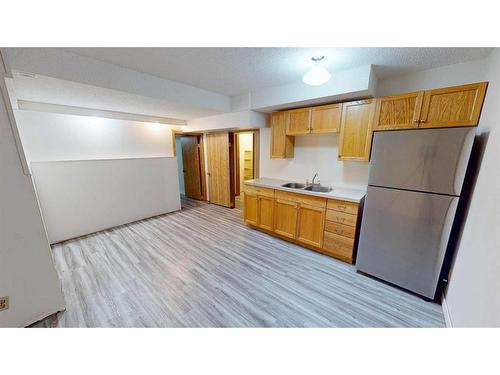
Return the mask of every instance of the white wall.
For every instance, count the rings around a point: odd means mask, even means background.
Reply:
[[[54,243],[134,221],[181,209],[180,201],[176,157],[166,158],[143,158],[100,160],[68,161],[36,162],[32,163],[32,171],[50,243]]]
[[[312,134],[300,136],[295,136],[295,154],[293,159],[270,159],[270,128],[260,129],[260,177],[271,177],[303,182],[307,179],[311,180],[314,174],[318,171],[320,180],[323,185],[343,186],[362,189],[366,189],[368,178],[368,172],[369,164],[366,162],[357,162],[337,161],[338,152],[339,134]]]
[[[50,250],[30,176],[24,174],[21,161],[24,157],[18,153],[13,132],[14,123],[10,122],[8,112],[10,110],[4,78],[5,74],[0,54],[0,125],[0,277],[0,296],[10,296],[10,308],[0,312],[0,327],[21,327],[30,324],[64,308],[64,302],[60,284],[53,263]]]
[[[199,131],[221,130],[224,129],[238,129],[261,128],[266,126],[266,115],[258,112],[245,110],[246,111],[241,111],[231,112],[223,114],[190,120],[184,130],[188,132]]]
[[[15,110],[15,115],[22,141],[28,161],[80,160],[93,159],[173,156],[172,127],[164,124],[147,123],[82,116],[29,111]]]
[[[487,59],[477,60],[422,71],[414,73],[390,78],[383,80],[379,80],[377,86],[377,96],[382,96],[414,91],[421,90],[432,89],[442,87],[478,82],[485,80],[485,68],[487,64]]]
[[[16,110],[15,114],[23,146],[31,168],[50,242],[53,243],[133,221],[180,209],[179,184],[176,159],[173,155],[172,127],[168,125],[64,114]]]
[[[488,61],[484,71],[486,80],[490,81],[478,131],[489,134],[483,157],[458,250],[456,254],[446,294],[446,303],[451,324],[456,327],[500,327],[500,253],[499,249],[500,239],[500,126],[500,51],[497,47]]]

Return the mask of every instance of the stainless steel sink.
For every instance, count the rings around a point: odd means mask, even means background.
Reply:
[[[291,183],[288,183],[281,185],[283,187],[297,189],[304,189],[306,185],[301,183],[293,182],[289,182]]]
[[[316,192],[329,192],[333,190],[331,187],[314,185],[310,185],[312,186],[308,186],[303,190],[306,190]]]

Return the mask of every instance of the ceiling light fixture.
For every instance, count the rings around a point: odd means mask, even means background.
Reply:
[[[312,60],[317,64],[313,67],[303,76],[302,81],[306,84],[313,86],[318,86],[323,84],[330,80],[331,75],[324,67],[319,64],[324,59],[324,55],[320,57],[313,57]]]

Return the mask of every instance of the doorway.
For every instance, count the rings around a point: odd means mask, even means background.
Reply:
[[[230,208],[234,208],[234,160],[233,156],[234,152],[234,134],[229,132],[220,132],[218,133],[211,133],[207,134],[207,162],[209,186],[209,200],[211,204],[216,204]]]
[[[180,190],[181,194],[189,198],[200,200],[206,200],[206,191],[205,170],[204,153],[203,134],[176,134],[176,154],[178,166]]]
[[[238,207],[242,207],[241,193],[243,182],[249,179],[258,178],[259,174],[259,130],[242,130],[238,131],[215,132],[206,134],[207,181],[208,189],[208,199],[210,203],[219,205],[230,208]]]
[[[235,152],[234,155],[235,174],[234,172],[235,179],[234,183],[235,187],[235,206],[242,209],[243,204],[241,192],[243,187],[244,181],[253,179],[258,177],[258,137],[259,133],[257,129],[250,131],[242,131],[234,133]]]

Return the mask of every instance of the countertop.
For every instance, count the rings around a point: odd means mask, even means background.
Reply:
[[[245,181],[244,184],[251,186],[257,186],[302,194],[317,196],[326,198],[335,199],[359,203],[366,194],[365,190],[354,189],[338,187],[333,186],[333,190],[327,193],[309,191],[301,189],[286,188],[280,185],[295,181],[290,181],[278,179],[264,177]]]

